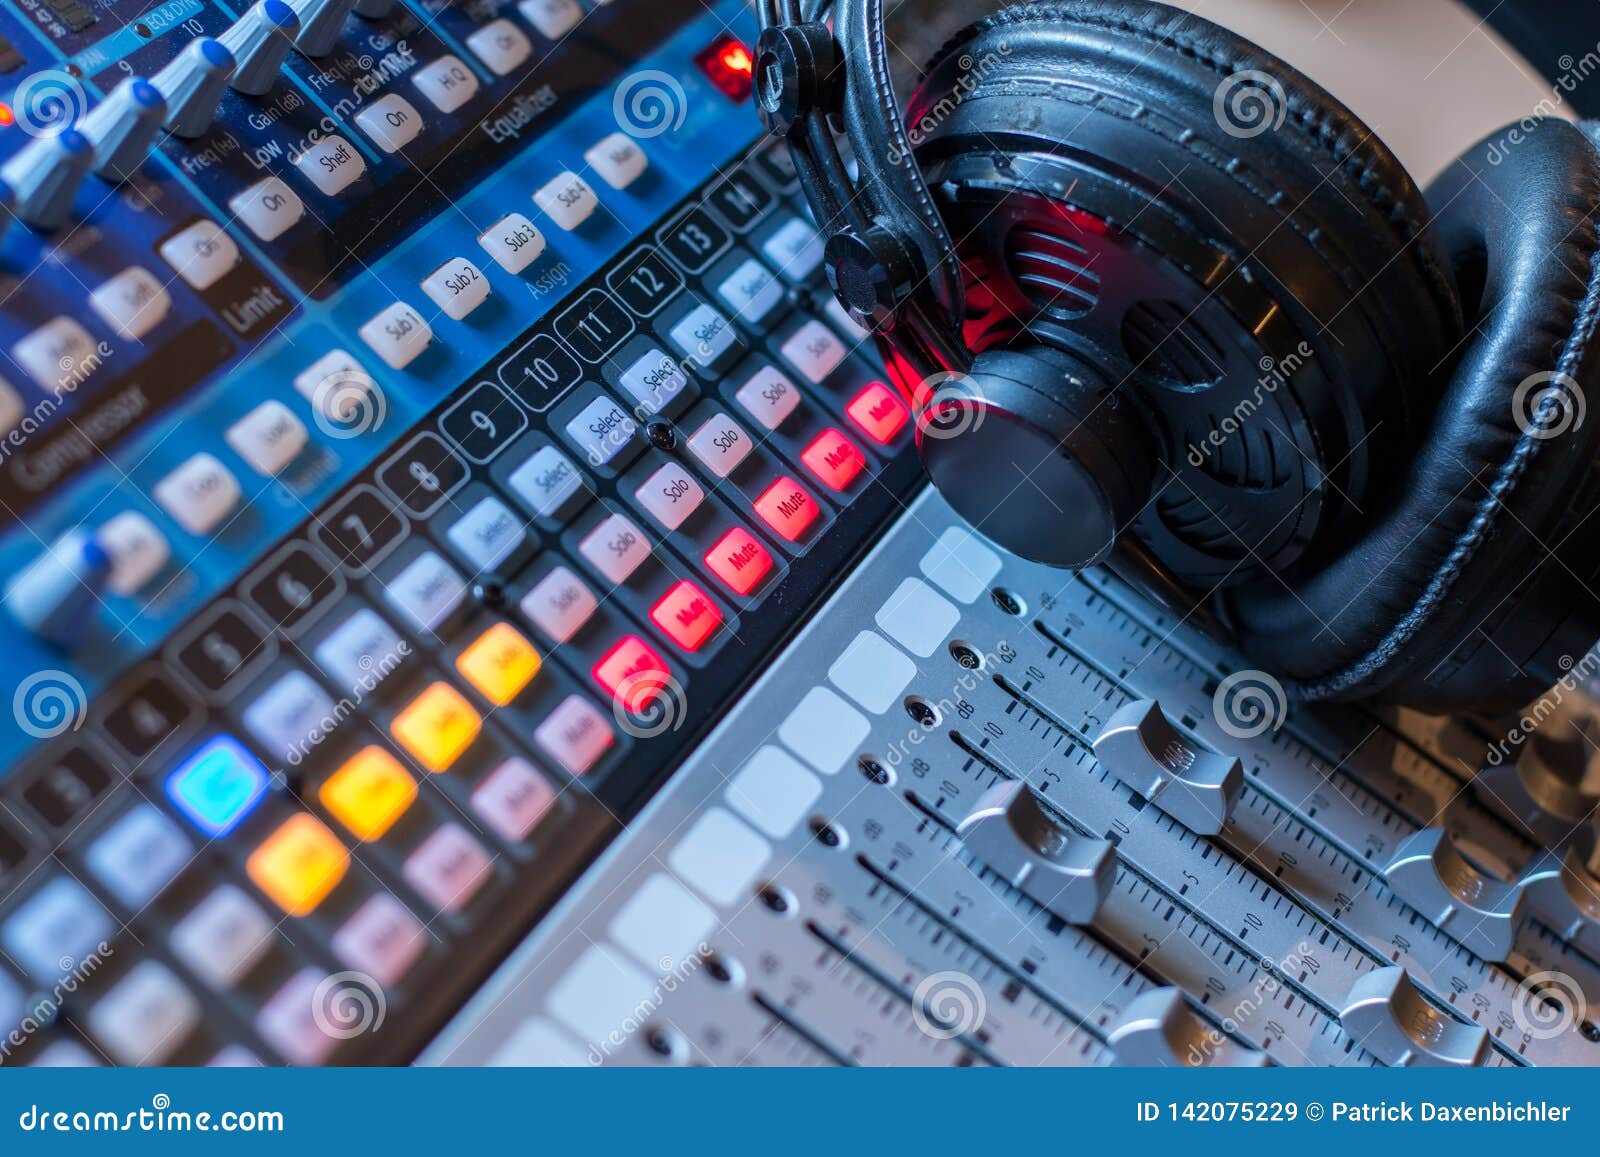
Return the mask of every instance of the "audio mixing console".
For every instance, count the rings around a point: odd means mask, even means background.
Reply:
[[[821,279],[822,251],[783,149],[762,143],[749,104],[755,19],[734,0],[255,0],[8,0],[0,5],[0,480],[0,908],[0,1064],[1593,1064],[1600,1060],[1600,911],[1584,850],[1542,850],[1596,803],[1571,748],[1590,712],[1580,689],[1509,757],[1471,723],[1353,708],[1291,711],[1211,637],[1102,574],[1055,572],[1003,555],[970,533],[920,479],[909,409]]]

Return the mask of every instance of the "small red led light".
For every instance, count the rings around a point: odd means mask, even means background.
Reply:
[[[0,127],[8,127],[14,124],[15,120],[15,116],[12,108],[8,104],[0,103]]]
[[[742,103],[751,97],[754,60],[749,47],[731,35],[723,34],[695,56],[695,62],[717,89],[735,103]]]

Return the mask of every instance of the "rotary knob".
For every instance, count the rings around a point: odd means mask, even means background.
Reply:
[[[300,21],[300,32],[295,41],[296,48],[309,59],[324,56],[333,50],[355,5],[355,0],[289,0]]]
[[[1526,900],[1521,884],[1502,881],[1484,872],[1466,858],[1448,833],[1440,828],[1429,828],[1414,833],[1403,840],[1383,873],[1388,884],[1399,897],[1452,938],[1483,960],[1500,963],[1510,956]]]
[[[32,140],[0,169],[0,178],[12,191],[12,210],[16,216],[39,230],[52,230],[63,224],[70,215],[76,194],[94,161],[95,148],[82,132],[73,127],[58,133]]]
[[[1487,1029],[1462,1023],[1432,1005],[1419,993],[1404,967],[1390,966],[1366,973],[1353,983],[1341,1008],[1341,1024],[1359,1045],[1390,1067],[1471,1067],[1484,1065],[1490,1048]]]
[[[265,94],[276,84],[284,62],[300,29],[300,19],[285,0],[259,0],[218,38],[233,55],[238,65],[230,81],[231,88],[242,94],[256,96]]]
[[[1242,1045],[1200,1021],[1176,987],[1149,990],[1130,1003],[1108,1031],[1107,1039],[1118,1067],[1266,1067],[1271,1063],[1264,1053]]]
[[[232,53],[218,41],[209,37],[193,40],[167,65],[152,78],[152,83],[165,99],[167,106],[167,126],[174,135],[186,138],[199,137],[209,128],[236,66]]]
[[[1044,810],[1026,784],[1009,780],[985,792],[958,826],[958,833],[971,854],[1037,903],[1071,925],[1091,922],[1114,882],[1116,867],[1115,848],[1110,842],[1079,835],[1061,826]]]
[[[1240,760],[1214,750],[1182,734],[1171,723],[1157,701],[1147,699],[1130,702],[1113,714],[1092,746],[1098,760],[1132,790],[1198,834],[1215,835],[1222,831],[1243,788],[1243,772]]]
[[[1136,519],[1149,497],[1157,459],[1154,443],[1130,400],[1088,362],[1060,349],[1035,347],[979,353],[969,373],[943,382],[925,402],[916,428],[919,451],[929,475],[947,502],[983,535],[1024,558],[1058,567],[1082,568],[1105,560],[1122,532]]]
[[[82,132],[94,147],[94,169],[108,180],[121,181],[128,179],[147,157],[166,119],[167,108],[165,99],[150,81],[141,77],[128,77],[121,81],[104,100],[87,114],[81,125]]]

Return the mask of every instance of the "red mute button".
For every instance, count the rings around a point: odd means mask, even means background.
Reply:
[[[909,420],[909,411],[899,395],[882,382],[874,382],[861,391],[846,407],[847,414],[867,435],[881,444],[888,444],[904,429]]]
[[[708,595],[692,582],[685,580],[675,584],[651,611],[650,616],[657,626],[684,650],[697,651],[714,633],[722,620],[722,613]]]
[[[801,454],[802,463],[825,485],[837,493],[846,490],[866,465],[864,456],[858,447],[841,431],[831,427],[813,440]]]
[[[609,695],[631,713],[638,713],[669,686],[671,675],[667,664],[652,648],[637,636],[629,635],[620,640],[592,669],[593,677]]]
[[[766,548],[744,528],[735,528],[722,537],[704,557],[706,564],[718,578],[737,594],[747,595],[757,587],[772,569],[773,560]]]
[[[792,542],[797,541],[810,529],[820,514],[820,508],[806,490],[794,478],[784,477],[777,481],[755,500],[754,507],[756,512],[768,526],[785,539]]]

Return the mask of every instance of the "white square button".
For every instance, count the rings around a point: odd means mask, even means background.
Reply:
[[[932,589],[928,584],[917,578],[906,578],[877,611],[875,619],[879,629],[910,653],[926,659],[944,642],[959,621],[960,613],[955,606]]]
[[[716,923],[715,912],[666,873],[657,873],[646,880],[619,910],[609,926],[611,938],[654,972],[670,972],[695,952]]]
[[[395,153],[415,139],[423,128],[422,118],[415,108],[401,96],[392,93],[382,97],[355,115],[355,121],[365,134],[386,153]]]
[[[323,417],[336,422],[346,422],[364,408],[376,387],[369,373],[350,353],[336,348],[323,355],[295,377],[294,384],[297,391],[311,403]]]
[[[557,40],[575,27],[582,20],[583,10],[576,0],[521,0],[517,9],[544,38]]]
[[[598,524],[579,544],[579,550],[599,572],[614,584],[621,584],[652,554],[650,541],[641,529],[628,518],[618,513],[612,513]]]
[[[455,55],[446,55],[416,70],[411,82],[427,100],[443,112],[453,112],[471,99],[478,92],[479,82],[476,75]]]
[[[870,713],[881,714],[895,703],[917,673],[914,663],[890,643],[872,631],[861,631],[828,670],[829,681]]]
[[[273,399],[262,403],[228,428],[224,439],[253,469],[265,476],[274,476],[302,452],[308,440],[307,430],[302,422],[280,401]]]
[[[779,726],[778,736],[788,747],[823,774],[836,774],[869,735],[870,723],[864,716],[828,687],[813,687]]]
[[[525,62],[531,56],[532,46],[526,35],[508,19],[497,19],[478,29],[466,38],[467,45],[489,69],[499,76],[505,76]]]
[[[211,221],[198,221],[164,241],[159,248],[160,255],[190,286],[198,290],[204,290],[215,284],[239,262],[240,254],[236,244],[219,225]]]
[[[143,267],[130,266],[98,286],[90,295],[90,303],[103,320],[121,336],[131,340],[139,340],[159,324],[171,309],[171,298],[162,282]]]
[[[704,422],[687,440],[687,447],[703,465],[718,478],[726,478],[750,452],[753,446],[749,435],[724,413],[718,412]]]
[[[1000,556],[963,527],[949,527],[922,557],[919,566],[922,574],[959,602],[970,604],[983,592],[1000,572],[1002,565]]]
[[[475,264],[465,258],[455,258],[441,266],[421,281],[421,287],[428,297],[448,316],[460,321],[490,297],[490,287],[487,279]]]
[[[478,237],[479,244],[494,261],[509,273],[519,273],[540,256],[547,245],[542,234],[527,217],[519,213],[512,213],[503,217]]]
[[[95,534],[95,539],[111,560],[111,571],[108,584],[116,594],[132,595],[155,577],[166,564],[170,556],[170,548],[164,536],[144,514],[130,510],[116,515],[101,526]]]
[[[337,195],[365,174],[366,162],[350,142],[340,135],[331,135],[321,139],[299,154],[294,161],[295,165],[319,191],[328,196]]]
[[[677,876],[715,904],[727,906],[742,898],[770,858],[772,845],[728,811],[719,807],[710,807],[703,812],[669,855],[668,866]]]
[[[598,205],[598,199],[590,186],[576,173],[564,171],[533,193],[533,201],[561,230],[568,231],[575,229],[590,217]]]
[[[648,158],[639,144],[625,133],[615,132],[605,137],[585,151],[584,158],[590,167],[607,185],[616,190],[626,189],[648,169]]]
[[[238,482],[222,463],[211,454],[202,452],[193,456],[158,482],[152,490],[158,503],[190,534],[203,535],[218,525],[237,504],[241,493]]]
[[[301,220],[305,212],[304,202],[280,177],[272,176],[253,184],[229,200],[229,207],[233,214],[247,226],[256,237],[263,241],[275,240]]]
[[[680,463],[673,461],[660,467],[635,492],[639,504],[664,528],[670,531],[678,529],[694,510],[698,508],[704,499],[704,491]]]
[[[393,369],[402,369],[423,352],[432,340],[432,332],[428,322],[410,306],[402,302],[394,302],[360,327],[359,332],[364,341]]]
[[[775,839],[784,838],[792,832],[822,793],[822,783],[817,777],[781,748],[769,745],[759,749],[729,783],[726,793],[728,804],[759,830]]]

